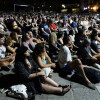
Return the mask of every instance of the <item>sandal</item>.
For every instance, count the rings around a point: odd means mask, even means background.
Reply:
[[[70,85],[63,85],[65,86],[60,85],[57,87],[60,87],[65,88],[69,86]]]
[[[71,89],[71,86],[69,85],[67,86],[63,86],[62,89],[61,95],[63,96],[65,94]]]

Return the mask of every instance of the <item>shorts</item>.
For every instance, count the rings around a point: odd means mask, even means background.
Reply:
[[[67,74],[71,74],[74,70],[70,68],[71,67],[67,64],[68,65],[64,65],[64,67],[62,69],[63,72]]]

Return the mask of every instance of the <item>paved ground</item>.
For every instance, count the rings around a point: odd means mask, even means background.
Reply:
[[[63,85],[70,84],[71,84],[72,88],[71,89],[68,93],[63,96],[60,96],[48,94],[37,95],[35,98],[35,100],[100,100],[100,83],[98,84],[96,84],[97,89],[96,90],[92,90],[81,84],[74,82],[70,81],[67,79],[66,79],[59,77],[58,73],[54,73],[52,78],[58,83]],[[4,94],[0,93],[0,100],[19,100],[17,99],[16,99],[8,97]],[[6,74],[8,74],[4,71],[1,73]],[[9,73],[11,73],[10,71]]]

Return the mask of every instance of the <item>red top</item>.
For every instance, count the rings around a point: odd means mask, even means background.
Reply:
[[[53,28],[55,30],[57,28],[55,24],[54,23],[50,25],[49,26],[51,30]]]

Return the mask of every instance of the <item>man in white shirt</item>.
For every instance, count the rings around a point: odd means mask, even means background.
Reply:
[[[63,69],[64,65],[67,65],[69,61],[72,61],[71,53],[68,47],[64,45],[65,46],[61,47],[58,58],[59,64],[61,69],[62,67]]]
[[[71,41],[70,37],[64,37],[63,42],[64,42],[64,46],[61,47],[58,55],[58,59],[59,65],[62,70],[62,71],[66,71],[66,72],[74,70],[72,69],[77,69],[82,76],[87,86],[92,89],[95,89],[94,83],[93,85],[86,76],[83,68],[85,67],[89,67],[88,66],[82,65],[81,61],[79,60],[81,59],[77,59],[73,60],[72,59],[71,53],[69,47],[70,46],[72,41]]]

